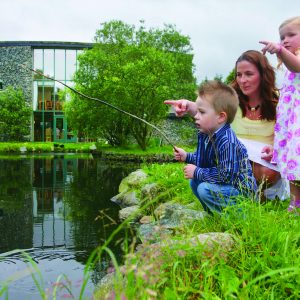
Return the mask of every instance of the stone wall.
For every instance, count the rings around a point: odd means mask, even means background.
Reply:
[[[195,146],[197,143],[197,130],[192,119],[188,117],[181,118],[173,117],[169,117],[164,120],[161,124],[157,126],[159,128],[165,133],[172,143],[176,145],[180,145]],[[168,144],[165,140],[157,131],[153,131],[153,136],[159,138],[162,144]]]
[[[0,47],[0,79],[3,84],[3,90],[9,86],[13,86],[15,88],[20,88],[24,91],[25,100],[30,103],[32,101],[33,85],[32,87],[33,74],[29,69],[25,69],[20,66],[23,65],[31,69],[33,60],[33,54],[32,50],[30,46],[16,46],[14,47]]]

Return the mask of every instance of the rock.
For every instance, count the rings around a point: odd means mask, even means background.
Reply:
[[[120,220],[124,220],[130,217],[132,218],[132,221],[135,221],[141,218],[142,214],[143,213],[139,212],[139,207],[138,205],[134,205],[134,206],[127,207],[120,210],[119,212],[119,216]]]
[[[159,194],[160,190],[159,185],[158,187],[157,183],[149,183],[151,184],[147,184],[142,187],[141,192],[142,199],[146,198],[146,197],[151,200],[153,199]]]
[[[193,245],[195,245],[200,244],[205,246],[205,251],[209,251],[212,252],[214,251],[216,246],[223,250],[222,251],[222,252],[226,252],[230,251],[233,247],[235,243],[235,239],[233,235],[228,233],[220,232],[210,232],[208,233],[200,234],[195,237],[190,239],[189,242]]]
[[[166,228],[178,228],[189,225],[196,221],[203,220],[207,215],[207,213],[203,211],[200,211],[187,208],[187,206],[172,202],[168,202],[162,204],[155,209],[154,213],[158,221],[158,223]]]
[[[120,269],[121,273],[125,276],[124,278],[121,274],[111,273],[102,278],[99,284],[95,295],[97,299],[116,299],[114,294],[116,280],[121,287],[125,287],[127,283],[126,280],[126,273],[134,271],[134,275],[138,281],[140,275],[146,284],[153,284],[158,283],[160,279],[161,266],[169,263],[171,266],[173,262],[178,262],[178,257],[182,258],[191,255],[195,255],[197,259],[201,258],[200,264],[204,261],[209,261],[210,264],[217,264],[219,261],[216,256],[217,252],[222,259],[226,259],[228,254],[233,248],[235,244],[235,237],[231,234],[220,232],[209,232],[211,233],[200,234],[190,237],[183,236],[182,239],[178,240],[170,239],[169,236],[159,242],[150,245],[147,243],[139,245],[135,253],[127,256],[125,263]],[[155,226],[151,229],[157,232],[158,226]]]
[[[199,234],[193,237],[183,237],[182,239],[176,240],[168,238],[152,244],[145,247],[146,251],[155,251],[163,256],[163,249],[167,249],[168,253],[174,252],[174,256],[177,252],[177,250],[180,250],[179,256],[185,256],[188,252],[193,251],[198,247],[200,247],[202,254],[204,258],[211,258],[218,252],[221,258],[226,258],[228,253],[232,250],[235,244],[235,238],[232,234],[220,232],[208,232],[210,233]],[[142,249],[143,247],[139,248]],[[198,254],[201,255],[201,253]]]
[[[148,224],[154,222],[155,220],[153,216],[143,216],[139,221],[139,223],[144,224]]]
[[[122,180],[119,186],[119,192],[121,193],[128,190],[130,188],[139,186],[141,182],[143,182],[147,177],[147,175],[143,170],[139,169],[131,173],[126,177]]]
[[[172,231],[164,227],[160,226],[157,223],[153,222],[152,223],[140,225],[138,229],[138,235],[142,242],[145,243],[154,243],[172,235]]]
[[[118,204],[122,207],[125,207],[137,205],[139,204],[139,200],[136,196],[136,193],[133,191],[124,191],[126,192],[121,192],[121,193],[111,198],[111,202],[112,201]]]
[[[24,145],[23,147],[19,147],[21,148],[19,149],[21,153],[23,153],[27,152],[27,149]]]

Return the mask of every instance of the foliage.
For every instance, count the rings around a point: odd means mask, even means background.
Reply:
[[[5,160],[1,163],[1,168],[5,169],[5,173],[0,173],[0,183],[1,181],[0,190],[0,209],[6,208],[4,210],[13,210],[17,207],[24,205],[24,199],[26,198],[26,194],[31,191],[30,179],[28,175],[30,170],[27,165],[25,167],[22,163],[19,158],[19,160],[11,161],[9,162]]]
[[[38,68],[34,70],[37,72],[34,72],[33,77],[34,80],[44,80],[44,76],[41,74],[43,74],[43,70],[42,69],[38,69]]]
[[[232,69],[232,70],[226,78],[224,82],[227,84],[231,84],[231,83],[235,78],[235,69]]]
[[[168,107],[163,104],[163,100],[168,99],[193,96],[195,88],[195,79],[193,75],[193,68],[190,42],[189,37],[182,35],[172,25],[167,25],[162,29],[152,29],[146,30],[142,21],[139,29],[119,21],[112,21],[102,24],[95,37],[96,44],[93,48],[83,53],[79,58],[79,69],[75,75],[76,88],[83,93],[103,100],[153,124],[157,123],[164,118]],[[102,104],[81,98],[74,94],[72,101],[65,106],[65,111],[68,121],[72,128],[89,136],[105,138],[112,145],[125,145],[128,141],[128,136],[132,135],[142,149],[146,149],[152,134],[152,127]]]
[[[213,80],[220,81],[222,82],[223,80],[223,76],[220,74],[216,74]]]
[[[226,80],[223,80],[223,76],[220,74],[216,74],[213,79],[214,80],[218,80],[223,82],[229,85],[231,84],[231,83],[235,78],[235,69],[232,69],[232,70],[225,79]],[[202,82],[208,81],[208,79],[206,76],[205,78]]]
[[[24,140],[26,135],[29,135],[30,131],[30,117],[32,112],[32,108],[30,106],[25,100],[24,95],[21,89],[16,90],[9,86],[8,88],[0,92],[0,140],[9,141],[20,141]]]

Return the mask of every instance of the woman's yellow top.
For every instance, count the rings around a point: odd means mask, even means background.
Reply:
[[[273,145],[274,135],[274,129],[275,121],[259,120],[252,120],[242,116],[242,112],[239,106],[236,115],[231,125],[232,128],[238,137],[242,138],[261,142],[267,144]]]

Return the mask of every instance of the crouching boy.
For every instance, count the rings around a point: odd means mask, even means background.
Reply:
[[[196,126],[198,129],[198,144],[195,153],[188,153],[180,148],[176,147],[174,151],[174,156],[176,160],[188,163],[184,168],[184,175],[186,179],[191,179],[190,184],[193,192],[200,201],[205,211],[210,213],[215,212],[220,213],[225,207],[236,204],[235,197],[241,194],[247,196],[251,195],[256,191],[257,186],[248,157],[245,146],[238,140],[230,125],[234,118],[237,110],[239,100],[235,91],[229,86],[218,81],[207,81],[199,86],[198,92],[198,96],[196,100],[197,112],[194,118]]]

